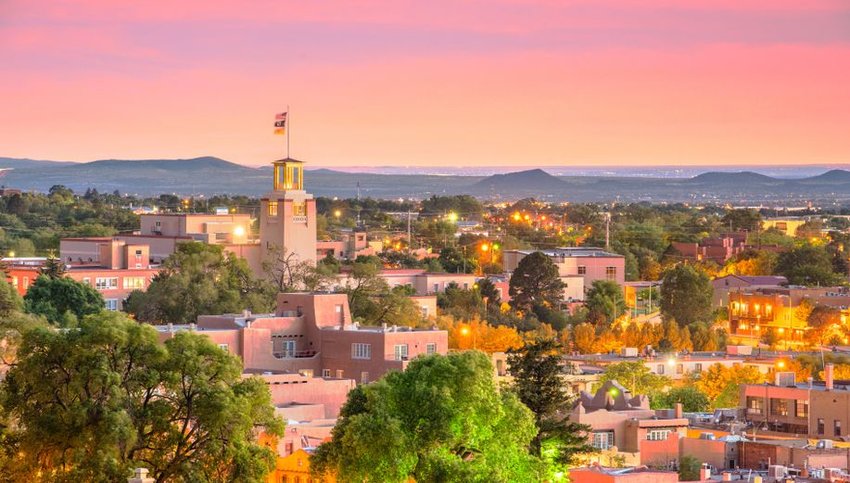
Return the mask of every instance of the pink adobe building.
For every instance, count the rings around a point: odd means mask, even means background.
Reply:
[[[364,327],[352,322],[346,295],[325,293],[288,293],[278,295],[278,308],[274,314],[260,315],[247,313],[236,315],[200,316],[197,324],[188,328],[205,334],[221,347],[241,357],[245,372],[287,373],[338,379],[354,379],[362,383],[376,380],[391,370],[404,370],[410,360],[419,355],[430,354],[446,354],[448,350],[448,336],[445,330],[416,330],[404,327]],[[159,326],[161,338],[166,339],[187,327]]]
[[[472,274],[439,272],[429,272],[425,269],[385,269],[380,271],[378,275],[386,281],[390,288],[406,285],[412,287],[417,295],[424,296],[444,292],[447,285],[455,282],[461,289],[472,289],[476,282],[478,277]],[[345,270],[338,276],[339,286],[346,286],[349,282],[350,270]]]
[[[595,465],[594,466],[583,468],[574,468],[569,471],[569,479],[574,483],[677,483],[679,480],[678,473],[674,471],[663,471],[651,470],[645,467],[617,468],[608,468]]]
[[[356,230],[342,234],[340,240],[324,241],[317,241],[317,258],[323,258],[328,255],[343,260],[353,260],[360,256],[376,255],[383,249],[383,243],[380,241],[369,241],[367,232],[360,230]]]
[[[627,389],[615,381],[606,381],[593,396],[583,390],[570,416],[570,421],[591,426],[590,443],[599,450],[615,450],[620,453],[631,453],[636,455],[640,464],[659,466],[675,464],[679,457],[679,440],[687,435],[688,420],[683,417],[681,404],[670,415],[668,411],[656,411],[649,408],[649,400],[647,396],[641,395],[633,397]]]
[[[599,280],[611,280],[622,286],[625,282],[625,257],[615,253],[608,252],[600,248],[590,247],[564,247],[546,250],[537,250],[548,256],[557,266],[561,279],[566,284],[565,291],[565,299],[583,300],[585,290],[590,288],[593,282]],[[513,273],[523,258],[536,250],[504,250],[503,255],[503,267],[506,273]]]

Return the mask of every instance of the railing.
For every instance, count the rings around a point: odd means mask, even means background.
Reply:
[[[293,351],[273,352],[273,356],[278,359],[308,358],[314,357],[318,352],[314,350],[307,350],[305,351]]]

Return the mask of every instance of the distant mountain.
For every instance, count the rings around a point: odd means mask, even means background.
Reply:
[[[408,198],[422,199],[435,195],[471,194],[492,201],[510,201],[530,197],[548,201],[592,202],[646,202],[732,203],[749,205],[792,206],[821,201],[850,205],[850,171],[834,169],[812,177],[776,178],[751,171],[731,172],[710,171],[693,177],[647,176],[625,176],[621,174],[555,176],[539,168],[494,175],[414,174],[399,168],[392,174],[361,171],[347,172],[324,168],[311,170],[309,163],[305,172],[306,191],[318,196],[337,197]],[[101,160],[84,163],[75,163],[0,157],[0,168],[13,168],[3,172],[0,185],[44,192],[54,185],[64,185],[79,193],[89,188],[146,196],[167,193],[189,195],[238,194],[258,197],[272,188],[271,166],[249,167],[211,156],[190,159]]]
[[[496,192],[500,193],[511,192],[529,192],[546,193],[559,192],[565,190],[568,186],[565,182],[541,169],[530,170],[501,174],[492,175],[481,180],[470,186],[470,191],[481,192]]]
[[[18,158],[0,157],[0,169],[6,168],[19,169],[27,169],[45,167],[55,167],[63,165],[74,164],[70,162],[35,160],[24,158]]]
[[[850,171],[838,169],[834,169],[826,172],[820,175],[802,179],[799,180],[800,183],[809,184],[835,184],[850,183]]]
[[[749,171],[742,172],[709,172],[703,173],[687,180],[688,183],[696,184],[719,183],[733,183],[741,185],[754,184],[776,184],[784,181],[761,174]]]

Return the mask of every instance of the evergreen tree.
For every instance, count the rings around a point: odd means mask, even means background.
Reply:
[[[530,311],[535,305],[546,305],[552,307],[558,307],[563,300],[564,285],[560,278],[557,267],[549,257],[541,252],[535,252],[524,257],[519,263],[510,280],[509,287],[509,293],[511,297],[511,303],[517,310]]]

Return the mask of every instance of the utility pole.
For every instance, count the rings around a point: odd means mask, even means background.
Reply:
[[[611,217],[610,212],[606,212],[606,227],[605,246],[606,250],[610,250],[610,223]]]
[[[408,208],[407,217],[407,251],[409,255],[411,248],[411,212]]]

